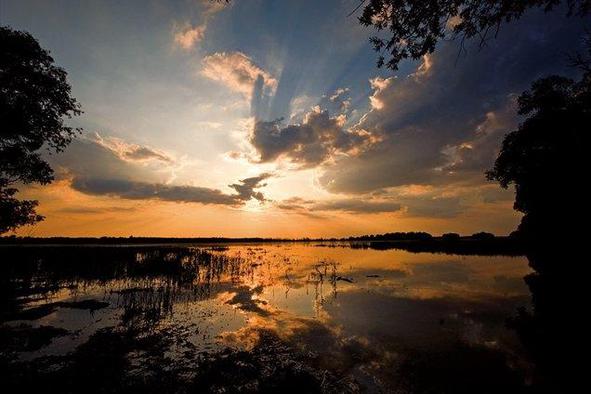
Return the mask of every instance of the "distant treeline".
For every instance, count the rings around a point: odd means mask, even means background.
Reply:
[[[468,236],[462,236],[456,233],[446,233],[439,237],[430,234],[426,232],[395,232],[391,233],[344,237],[345,238],[311,238],[307,237],[301,238],[274,238],[252,237],[235,238],[217,237],[136,237],[132,236],[128,237],[26,237],[10,236],[0,237],[0,244],[168,244],[173,243],[177,244],[190,243],[247,243],[270,242],[324,242],[363,241],[419,241],[442,240],[446,241],[506,239],[508,237],[497,237],[491,233],[481,232]]]
[[[130,244],[134,245],[149,244],[181,244],[204,243],[248,243],[271,242],[293,242],[305,240],[303,239],[265,238],[260,237],[242,238],[206,237],[133,237],[135,236],[126,237],[29,237],[5,236],[0,238],[0,244],[50,244],[79,245],[98,245],[103,244],[108,245],[119,244],[126,245]]]
[[[379,250],[400,249],[416,253],[425,252],[464,255],[498,255],[515,256],[524,255],[526,251],[523,243],[516,238],[508,237],[497,237],[486,239],[481,239],[469,237],[459,237],[456,239],[450,239],[442,237],[434,237],[430,239],[418,240],[409,239],[407,240],[384,240],[350,241],[350,248],[363,248]]]
[[[352,241],[370,241],[393,240],[430,240],[434,238],[432,235],[426,232],[392,232],[394,233],[389,233],[373,235],[352,236],[346,239]]]
[[[490,233],[482,232],[476,233],[469,236],[462,236],[456,233],[446,233],[440,236],[434,236],[425,232],[394,232],[382,234],[357,236],[342,238],[301,238],[297,239],[252,237],[238,238],[210,237],[178,238],[152,237],[22,237],[13,236],[0,237],[0,245],[105,245],[150,245],[213,244],[265,243],[274,242],[315,242],[322,246],[340,246],[346,246],[354,248],[364,248],[380,250],[393,249],[401,249],[413,252],[425,252],[459,254],[488,255],[524,255],[524,248],[518,237],[510,236],[496,236]]]
[[[434,236],[426,232],[392,232],[394,233],[389,233],[373,235],[352,236],[346,239],[352,241],[387,241],[410,240],[424,241],[437,239],[449,241],[466,239],[464,240],[490,240],[498,238],[501,239],[505,239],[508,237],[498,237],[491,233],[485,232],[478,232],[468,236],[462,236],[457,233],[446,233],[440,236]]]

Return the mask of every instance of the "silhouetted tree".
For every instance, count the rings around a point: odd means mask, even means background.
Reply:
[[[496,36],[502,23],[519,19],[527,9],[537,7],[549,11],[564,2],[567,6],[569,15],[588,15],[591,11],[591,0],[425,0],[361,0],[358,8],[365,5],[358,22],[365,26],[373,26],[378,32],[387,31],[382,37],[376,36],[370,38],[375,50],[379,53],[378,66],[384,66],[396,70],[400,61],[407,58],[416,59],[433,52],[439,40],[460,38],[462,42],[466,39],[477,37],[482,47],[491,35]]]
[[[20,201],[14,197],[18,190],[13,185],[34,183],[47,184],[53,180],[53,171],[47,162],[41,157],[39,150],[43,147],[50,151],[58,152],[64,149],[71,141],[78,129],[64,125],[64,117],[71,117],[81,114],[79,103],[71,95],[71,88],[66,79],[67,73],[61,68],[54,65],[54,61],[49,52],[41,47],[36,39],[27,33],[0,26],[0,225],[0,234],[23,225],[34,224],[44,218],[35,213],[36,201]]]
[[[584,204],[587,196],[585,181],[588,177],[589,128],[591,124],[591,74],[586,71],[579,82],[559,76],[547,77],[534,82],[530,90],[522,94],[518,101],[520,114],[529,116],[516,130],[506,135],[493,169],[487,172],[488,180],[497,180],[504,189],[514,184],[516,192],[514,208],[525,214],[519,227],[519,233],[531,240],[539,240],[543,237],[559,236],[567,233],[574,234],[573,228],[580,222],[581,213],[586,208]]]
[[[495,238],[495,235],[491,233],[487,232],[479,232],[472,234],[471,238],[473,239],[482,240],[491,240]]]
[[[440,237],[445,241],[456,241],[460,239],[461,238],[459,234],[455,233],[445,233]]]

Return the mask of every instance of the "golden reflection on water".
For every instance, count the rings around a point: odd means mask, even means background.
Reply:
[[[531,271],[524,257],[486,256],[459,256],[425,253],[415,254],[399,250],[352,249],[347,247],[314,246],[298,244],[257,246],[232,246],[224,253],[230,256],[244,258],[254,269],[229,291],[220,294],[217,298],[220,304],[230,305],[246,317],[245,324],[240,330],[220,332],[219,337],[225,344],[252,348],[257,342],[260,330],[273,331],[283,340],[300,336],[299,341],[310,340],[304,337],[303,332],[320,323],[334,336],[357,336],[359,340],[368,341],[367,335],[388,336],[392,334],[410,339],[422,333],[423,339],[430,340],[429,335],[436,336],[443,321],[449,321],[448,327],[461,331],[459,335],[470,341],[494,344],[500,340],[491,333],[484,333],[492,327],[483,327],[469,316],[476,313],[510,312],[516,303],[525,304],[529,294],[522,278]],[[503,321],[500,315],[497,329],[502,329]]]
[[[249,350],[281,344],[314,356],[317,367],[355,376],[358,380],[370,375],[375,379],[386,379],[387,371],[402,362],[410,350],[436,352],[459,343],[514,354],[515,337],[505,326],[506,319],[519,307],[529,305],[529,292],[522,278],[531,271],[524,257],[485,256],[463,256],[361,248],[351,248],[345,245],[288,243],[278,244],[212,246],[194,246],[213,255],[194,265],[193,255],[163,257],[178,260],[192,270],[189,281],[149,273],[132,276],[124,274],[102,279],[73,277],[54,292],[28,298],[29,309],[52,303],[93,299],[108,303],[109,307],[91,312],[61,306],[30,324],[37,327],[47,325],[67,329],[72,335],[57,338],[46,348],[20,355],[25,360],[40,356],[69,353],[102,328],[131,326],[154,332],[166,333],[173,341],[168,351],[172,358],[182,359],[186,351],[215,352],[228,347]],[[146,264],[150,255],[138,253],[134,265]]]

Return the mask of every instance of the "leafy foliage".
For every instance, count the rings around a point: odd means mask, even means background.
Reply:
[[[591,74],[585,73],[581,80],[577,82],[567,78],[556,76],[547,77],[534,82],[531,88],[519,97],[519,113],[528,117],[516,130],[506,135],[493,169],[487,172],[488,180],[497,180],[504,189],[514,184],[516,190],[515,209],[525,214],[520,227],[532,236],[562,228],[575,221],[584,205],[583,183],[586,178],[587,160],[587,151],[589,144],[589,125],[591,125]]]
[[[9,231],[13,230],[21,226],[34,224],[44,218],[34,212],[38,202],[28,200],[20,201],[13,197],[17,193],[17,189],[11,188],[4,188],[0,187],[0,234]]]
[[[29,33],[12,30],[8,27],[0,27],[0,121],[2,125],[0,131],[0,233],[10,230],[25,224],[33,224],[43,218],[35,213],[36,201],[18,201],[14,197],[18,190],[11,186],[18,183],[34,183],[47,184],[53,180],[53,171],[49,165],[42,157],[39,151],[44,146],[49,151],[60,152],[69,144],[79,130],[65,125],[64,117],[69,118],[81,114],[80,105],[71,95],[71,88],[66,79],[67,73],[61,68],[54,65],[54,61],[47,50],[43,49]]]
[[[372,26],[379,32],[387,31],[387,34],[377,35],[370,38],[375,50],[379,53],[378,67],[385,66],[395,71],[400,61],[408,58],[417,59],[434,51],[438,40],[461,38],[462,42],[466,39],[477,37],[480,41],[480,46],[485,45],[487,39],[497,34],[502,23],[510,22],[519,19],[527,9],[536,7],[549,11],[562,3],[566,3],[569,15],[588,15],[591,11],[591,0],[423,0],[368,0],[358,21],[365,26]],[[365,4],[365,0],[360,3]]]

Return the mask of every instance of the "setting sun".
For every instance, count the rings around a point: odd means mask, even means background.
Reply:
[[[186,394],[191,393],[568,393],[580,391],[584,315],[582,275],[577,274],[586,241],[588,154],[591,114],[591,0],[59,0],[0,0],[0,353],[1,387],[5,392]]]

